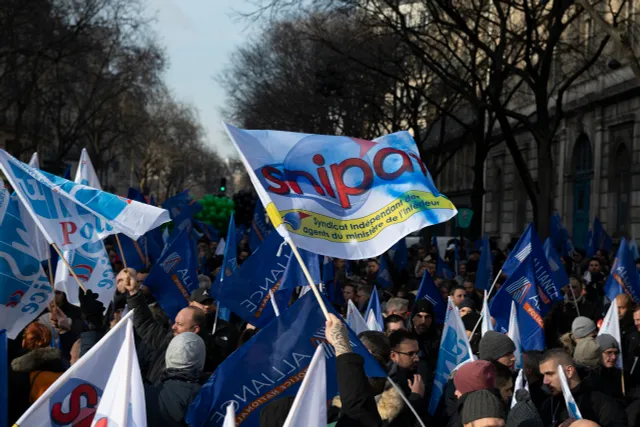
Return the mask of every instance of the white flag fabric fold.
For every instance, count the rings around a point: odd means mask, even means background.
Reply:
[[[616,362],[619,369],[623,369],[622,345],[618,307],[616,298],[613,298],[609,308],[602,322],[598,335],[607,334],[611,335],[617,341],[620,352]]]
[[[95,242],[111,234],[122,233],[135,240],[147,232],[170,220],[168,211],[130,200],[92,188],[78,184],[30,167],[11,156],[5,150],[0,150],[0,168],[20,199],[24,207],[33,219],[48,242],[54,243],[62,250],[74,249],[86,243]]]
[[[484,293],[484,297],[482,309],[482,318],[481,331],[482,337],[488,331],[493,331],[493,326],[491,320],[491,316],[489,311],[487,291],[485,289]]]
[[[20,418],[16,423],[15,427],[52,427],[80,425],[91,425],[97,408],[100,404],[108,382],[116,365],[116,361],[123,345],[127,338],[128,325],[132,323],[132,316],[135,311],[131,311],[81,358],[58,378]]]
[[[357,308],[351,300],[348,300],[347,307],[347,311],[346,322],[349,327],[357,334],[369,330],[369,328],[367,324]],[[309,288],[308,286],[304,288]]]
[[[297,393],[292,406],[284,423],[283,427],[297,427],[301,426],[310,427],[327,427],[327,398],[326,359],[324,345],[321,343],[316,350],[300,387]]]
[[[231,403],[227,405],[225,417],[223,423],[223,427],[236,427],[235,416],[235,412],[233,403]]]
[[[50,251],[49,244],[33,219],[21,202],[18,203],[23,223],[27,231],[27,235],[30,242],[31,249],[35,256],[41,261],[46,261],[50,256]],[[28,165],[35,169],[40,169],[38,153],[36,151],[31,158]]]
[[[102,303],[106,311],[115,292],[115,277],[107,251],[102,241],[84,243],[80,248],[63,251],[63,255],[86,289],[98,294],[98,300]],[[62,260],[58,260],[55,278],[55,284],[56,288],[66,293],[67,299],[71,303],[79,307],[78,286],[75,280]],[[101,186],[87,151],[83,148],[75,178],[75,183],[85,185],[100,190]]]
[[[514,384],[514,390],[512,398],[511,407],[512,409],[517,403],[516,396],[516,392],[519,390],[524,389],[528,391],[529,391],[528,383],[524,375],[524,370],[520,368]]]
[[[37,152],[34,152],[28,164],[31,167],[36,169],[40,169],[39,161],[39,157]]]
[[[562,365],[558,365],[558,373],[560,380],[563,394],[568,411],[569,417],[578,420],[582,419],[582,416],[569,387],[567,379],[563,369]]]
[[[215,255],[218,256],[223,256],[225,252],[226,247],[226,243],[224,238],[221,238],[216,248]]]
[[[516,306],[515,301],[512,301],[511,308],[508,330],[507,335],[514,343],[516,349],[514,353],[516,360],[515,367],[519,369],[523,368],[522,359],[522,347],[519,327],[517,317],[517,310]]]
[[[97,409],[91,427],[146,427],[146,407],[144,389],[133,336],[133,322],[129,319],[126,323],[125,340],[122,344]]]
[[[374,331],[383,332],[383,325],[379,325],[378,321],[377,321],[375,313],[373,310],[369,310],[366,321],[367,327],[370,331]]]

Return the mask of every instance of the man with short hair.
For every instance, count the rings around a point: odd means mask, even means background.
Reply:
[[[361,313],[364,314],[368,305],[371,295],[373,291],[373,287],[369,285],[363,285],[358,286],[355,303]]]
[[[593,421],[604,427],[627,427],[627,421],[625,409],[613,398],[598,390],[593,390],[581,380],[572,358],[563,349],[551,349],[544,354],[540,364],[540,371],[543,376],[543,381],[552,395],[543,403],[540,413],[545,425],[558,425],[569,418],[566,404],[563,395],[558,370],[563,369],[571,393],[583,418]]]
[[[386,305],[385,312],[386,316],[393,315],[397,315],[401,316],[405,321],[408,317],[409,313],[409,301],[405,299],[399,298],[390,298]]]
[[[348,282],[343,285],[342,291],[343,297],[345,301],[345,308],[348,303],[350,299],[355,305],[357,298],[356,296],[358,285],[352,282]]]
[[[384,319],[385,327],[385,334],[388,335],[398,330],[406,330],[405,321],[401,316],[394,314],[388,316]]]
[[[389,335],[389,341],[391,350],[390,359],[392,363],[388,375],[395,383],[399,385],[410,402],[419,411],[424,411],[428,406],[428,396],[426,393],[425,382],[419,368],[420,362],[420,349],[418,345],[417,337],[411,332],[402,330],[398,330]]]
[[[599,334],[595,340],[598,346],[599,359],[597,364],[589,377],[590,384],[593,389],[601,391],[617,399],[624,404],[624,397],[622,391],[622,372],[617,366],[618,361],[621,356],[619,344],[615,338],[609,334]]]
[[[451,297],[453,304],[457,307],[463,302],[466,296],[466,293],[464,288],[463,287],[456,284],[449,289],[449,296]]]
[[[479,294],[475,287],[475,279],[472,275],[468,275],[470,276],[465,277],[462,285],[466,293],[468,298],[470,298],[474,303],[476,307],[481,307],[483,303],[483,299]]]

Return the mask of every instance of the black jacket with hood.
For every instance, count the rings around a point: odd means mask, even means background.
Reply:
[[[439,352],[442,328],[436,322],[435,312],[432,303],[425,299],[420,299],[415,302],[412,308],[411,315],[409,320],[410,326],[410,330],[418,335],[418,342],[421,353],[421,361],[425,361],[430,373],[435,372]],[[417,332],[413,324],[413,319],[415,315],[422,312],[428,313],[431,317],[432,323],[422,335]],[[427,385],[432,379],[430,375],[429,378],[422,378]]]

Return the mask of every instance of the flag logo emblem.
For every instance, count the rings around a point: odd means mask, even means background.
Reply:
[[[166,274],[170,274],[170,273],[181,260],[182,259],[178,253],[177,252],[173,252],[173,253],[166,257],[164,261],[163,261],[161,265]]]
[[[529,290],[532,285],[531,284],[526,277],[522,277],[522,278],[514,282],[508,286],[506,290],[512,297],[516,301],[521,304],[523,301]]]

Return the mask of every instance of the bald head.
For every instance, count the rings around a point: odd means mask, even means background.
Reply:
[[[571,427],[600,427],[600,425],[590,420],[582,419],[583,420],[578,420],[570,424]]]

